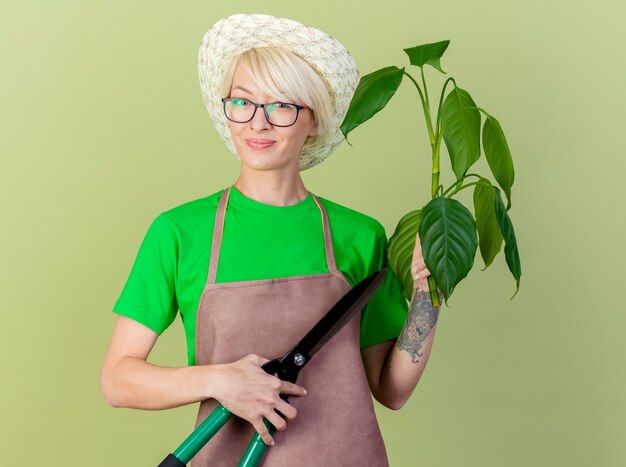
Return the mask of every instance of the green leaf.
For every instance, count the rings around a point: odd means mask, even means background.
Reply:
[[[511,299],[516,295],[519,289],[521,274],[521,264],[513,226],[502,201],[499,189],[494,187],[495,194],[494,201],[494,206],[498,228],[505,242],[505,258],[510,271],[516,280],[516,290]]]
[[[481,120],[480,113],[476,108],[468,109],[466,107],[475,107],[476,105],[468,92],[456,86],[447,96],[442,107],[441,113],[442,129],[445,125],[443,136],[450,157],[453,170],[458,180],[463,177],[471,165],[477,161],[480,155],[480,128]]]
[[[398,88],[402,80],[404,72],[404,68],[399,68],[394,66],[390,66],[376,71],[361,77],[349,106],[348,110],[340,128],[346,140],[348,133],[369,119],[378,112],[385,107]]]
[[[404,49],[405,53],[409,56],[410,63],[415,66],[422,67],[426,64],[430,65],[445,74],[440,65],[440,59],[450,43],[449,39],[435,43],[429,43],[410,48]]]
[[[456,200],[443,197],[438,197],[431,200],[423,209],[418,230],[425,262],[428,269],[435,278],[438,286],[447,301],[456,286],[468,273],[472,269],[478,242],[476,231],[476,224],[469,210]]]
[[[421,214],[421,210],[416,210],[408,213],[401,218],[393,234],[389,239],[388,258],[388,263],[390,268],[394,273],[398,279],[402,287],[403,294],[409,302],[412,296],[414,283],[411,271],[411,267],[413,252]]]
[[[487,179],[482,179],[475,185],[473,198],[480,251],[485,264],[484,270],[490,265],[501,248],[503,238],[499,231],[496,219],[494,203],[495,189]]]
[[[511,206],[511,188],[514,182],[514,168],[510,150],[503,131],[498,121],[493,116],[487,116],[483,129],[482,135],[484,150],[490,169],[499,185],[504,191],[508,199],[506,210],[508,211]]]

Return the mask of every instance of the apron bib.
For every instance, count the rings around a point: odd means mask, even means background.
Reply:
[[[268,359],[280,357],[293,347],[351,287],[336,265],[327,212],[316,196],[311,195],[321,212],[328,273],[284,277],[280,278],[216,283],[216,278],[227,203],[231,187],[223,190],[216,214],[207,280],[197,309],[195,353],[197,365],[230,363],[253,353]],[[298,411],[296,418],[288,423],[285,431],[274,433],[275,446],[268,446],[259,466],[268,467],[388,466],[386,451],[375,415],[374,408],[360,353],[360,313],[358,313],[322,348],[300,372],[296,383],[308,390],[304,397],[290,396],[289,401]],[[247,420],[234,416],[198,453],[191,462],[192,467],[222,466],[236,467],[254,434],[254,428]],[[196,428],[219,403],[211,398],[201,402],[196,422]]]

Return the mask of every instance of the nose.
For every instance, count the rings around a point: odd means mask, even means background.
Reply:
[[[265,116],[264,108],[258,107],[252,119],[249,123],[252,130],[260,131],[264,129],[271,128],[271,124],[267,120]]]

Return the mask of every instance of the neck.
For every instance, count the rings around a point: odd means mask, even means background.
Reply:
[[[252,174],[242,170],[239,176],[233,186],[244,195],[249,198],[262,203],[275,206],[287,206],[296,204],[303,200],[308,196],[309,192],[305,187],[299,172],[296,175],[271,171],[264,172],[260,171],[256,171]]]

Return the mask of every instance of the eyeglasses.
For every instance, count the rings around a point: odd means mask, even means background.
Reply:
[[[266,119],[271,125],[279,127],[289,127],[296,123],[300,110],[307,108],[304,106],[290,103],[276,102],[265,104],[258,104],[242,98],[221,98],[224,105],[224,112],[227,119],[237,123],[245,123],[252,120],[258,108],[263,108],[264,114]]]

